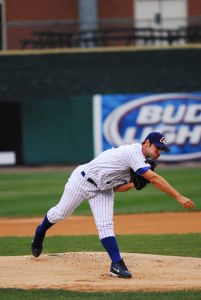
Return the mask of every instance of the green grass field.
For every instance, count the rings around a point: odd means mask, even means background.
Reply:
[[[197,257],[201,257],[201,233],[196,234],[185,234],[147,235],[121,235],[117,236],[117,240],[121,252],[166,255]],[[104,251],[104,250],[97,236],[93,235],[91,236],[61,236],[47,237],[45,240],[45,244],[43,253],[54,253],[88,251]],[[0,237],[0,256],[26,255],[30,255],[31,238],[25,237]]]
[[[70,292],[59,290],[32,290],[26,291],[28,290],[6,289],[0,289],[0,299],[7,300],[36,300],[40,299],[45,300],[62,300],[66,299],[71,300],[78,300],[83,299],[98,300],[102,299],[111,300],[120,300],[124,299],[133,300],[153,300],[157,299],[164,300],[173,300],[177,299],[184,300],[197,300],[201,298],[200,291],[192,290],[187,291],[167,292],[139,292],[117,293],[92,293]]]
[[[0,217],[20,217],[43,216],[51,206],[55,205],[62,195],[65,183],[70,173],[64,171],[58,172],[54,171],[50,172],[35,172],[0,172]],[[171,234],[166,235],[127,235],[117,236],[118,242],[121,252],[141,253],[201,257],[201,234]],[[155,292],[109,293],[83,293],[53,290],[32,290],[28,291],[13,289],[0,289],[0,299],[83,299],[128,299],[201,299],[201,291],[191,291],[167,292],[159,293]],[[115,193],[115,214],[130,213],[142,213],[180,211],[185,211],[175,200],[165,195],[150,185],[142,191],[130,191],[126,193]],[[200,184],[200,177],[201,173],[199,168],[171,168],[167,169],[159,169],[157,172],[163,176],[177,189],[182,193],[192,199],[195,203],[195,210],[200,212],[201,208],[200,193],[201,189]],[[64,236],[62,237],[48,237],[45,241],[44,253],[64,252],[73,251],[104,251],[97,236],[87,236],[74,237]],[[30,254],[30,248],[31,238],[2,237],[0,240],[0,256],[13,255],[25,255]],[[87,201],[85,201],[73,214],[85,215],[92,214]]]
[[[28,172],[4,173],[0,172],[0,204],[1,208],[0,213],[0,217],[18,216],[43,216],[47,211],[47,210],[58,202],[63,192],[65,183],[69,176],[68,172],[60,171],[62,172]],[[126,193],[115,193],[115,214],[130,213],[140,213],[176,211],[183,211],[183,209],[175,200],[159,191],[154,187],[150,185],[141,191],[132,190]],[[200,178],[201,172],[199,168],[182,168],[180,169],[170,168],[163,170],[159,170],[158,173],[165,177],[172,185],[182,193],[191,198],[195,203],[195,210],[200,211],[201,209],[200,193],[201,189],[200,184]],[[84,201],[73,214],[84,215],[92,214],[87,201]]]

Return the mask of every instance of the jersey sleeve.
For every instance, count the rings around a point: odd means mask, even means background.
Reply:
[[[142,147],[139,143],[138,145],[136,145],[128,147],[126,153],[125,158],[129,167],[130,167],[139,175],[140,175],[144,173],[151,168],[150,164],[146,163],[146,159],[143,154],[142,151]]]

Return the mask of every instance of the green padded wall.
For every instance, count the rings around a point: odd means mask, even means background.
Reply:
[[[43,164],[69,164],[86,162],[93,157],[92,136],[92,112],[91,97],[73,97],[69,99],[60,99],[58,102],[57,99],[23,101],[21,106],[22,110],[23,135],[24,145],[24,156],[26,164],[32,165]]]
[[[69,96],[82,95],[91,95],[99,93],[118,93],[153,92],[173,92],[190,91],[200,89],[201,85],[200,67],[201,63],[201,48],[195,49],[186,48],[182,49],[132,51],[96,52],[47,54],[16,56],[0,56],[0,98],[9,101],[13,100],[17,101],[35,99],[46,99],[53,98],[59,100],[59,98],[69,98]]]

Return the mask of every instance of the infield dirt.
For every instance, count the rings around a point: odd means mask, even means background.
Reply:
[[[184,233],[196,233],[201,232],[201,212],[183,212],[179,213],[165,213],[143,214],[117,215],[114,216],[114,228],[116,234],[151,234]],[[86,235],[97,234],[97,232],[94,221],[93,216],[71,216],[68,220],[60,222],[48,230],[47,236],[60,235]],[[36,226],[42,221],[42,218],[0,218],[0,236],[31,236],[34,234]]]

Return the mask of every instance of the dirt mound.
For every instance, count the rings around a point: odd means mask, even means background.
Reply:
[[[189,289],[201,289],[201,260],[198,258],[152,255],[123,253],[124,259],[129,269],[134,276],[130,279],[122,279],[109,276],[109,270],[110,262],[106,253],[76,252],[78,253],[68,253],[44,255],[36,259],[31,256],[0,257],[0,288],[21,288],[25,289],[36,288],[61,289],[79,291],[149,291],[159,291]]]

